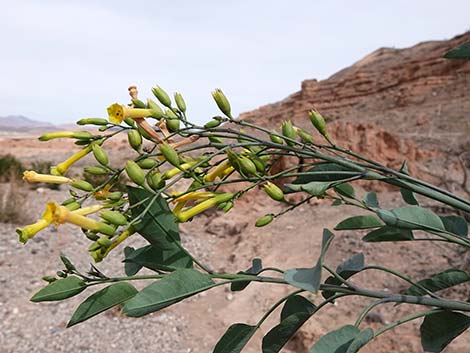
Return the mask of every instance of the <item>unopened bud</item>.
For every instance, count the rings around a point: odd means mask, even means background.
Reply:
[[[88,239],[94,241],[98,240],[99,238],[99,236],[94,232],[86,232],[85,234]]]
[[[61,271],[57,271],[56,273],[58,277],[65,278],[67,277],[67,274],[65,272]]]
[[[276,131],[274,130],[272,130],[272,132],[269,137],[272,142],[279,144],[283,144],[284,140],[279,136],[278,136]]]
[[[94,189],[93,185],[88,182],[84,180],[75,180],[70,183],[70,185],[73,187],[80,190],[90,192]]]
[[[69,203],[66,205],[65,206],[69,211],[73,211],[78,209],[81,208],[81,204],[75,201],[70,203]]]
[[[83,119],[79,119],[81,120],[77,121],[77,125],[106,125],[108,124],[108,120],[103,118],[85,118]]]
[[[147,174],[147,182],[150,187],[154,190],[158,190],[164,187],[165,185],[165,181],[162,174],[157,171],[153,171]]]
[[[145,181],[145,174],[143,170],[141,169],[137,163],[131,160],[128,160],[126,164],[125,169],[127,174],[132,181],[138,185],[143,185]]]
[[[213,97],[216,103],[219,108],[227,117],[232,118],[231,115],[231,109],[230,104],[228,100],[224,94],[221,89],[216,89],[212,94]]]
[[[178,108],[181,112],[185,112],[186,110],[186,104],[181,94],[179,93],[174,93],[174,97],[176,104]]]
[[[258,219],[255,224],[256,227],[262,227],[267,225],[273,221],[274,217],[274,215],[272,214],[268,214]]]
[[[121,199],[123,194],[121,193],[123,192],[116,191],[118,192],[113,192],[108,194],[107,197],[109,199],[115,201],[117,201]]]
[[[100,217],[105,220],[112,224],[120,226],[121,225],[126,225],[128,222],[126,217],[117,211],[105,210],[100,213]]]
[[[124,117],[124,122],[129,126],[134,128],[135,126],[135,122],[132,118],[126,117],[125,119]]]
[[[226,213],[228,212],[233,208],[234,204],[232,201],[227,201],[223,207],[222,206],[222,210]]]
[[[95,158],[99,163],[105,166],[108,165],[109,161],[108,155],[107,154],[105,150],[100,146],[96,144],[93,144],[92,150]]]
[[[171,132],[177,132],[180,128],[180,120],[177,118],[166,118],[166,124],[168,128]]]
[[[242,172],[246,175],[256,175],[257,173],[257,169],[255,164],[249,158],[242,156],[241,156],[238,161],[239,161],[239,165]]]
[[[159,147],[160,151],[165,158],[168,162],[176,167],[180,167],[180,162],[178,154],[172,146],[166,143],[161,143],[163,144],[159,144]]]
[[[311,135],[307,132],[306,131],[301,129],[297,129],[297,133],[302,140],[302,141],[306,143],[312,144],[314,143],[314,139],[313,139],[312,135]]]
[[[76,268],[71,262],[68,258],[63,255],[60,255],[60,258],[66,269],[71,272],[76,270]]]
[[[149,109],[151,109],[152,113],[152,117],[159,120],[164,116],[164,113],[161,107],[154,101],[150,99],[148,99],[147,102]]]
[[[263,187],[263,189],[269,197],[276,201],[280,201],[284,200],[284,196],[283,192],[279,187],[272,183],[268,181]]]
[[[97,243],[103,247],[108,248],[110,245],[111,247],[112,241],[107,237],[102,237],[97,240]]]
[[[132,101],[134,108],[147,109],[147,105],[142,101],[136,98],[134,99],[132,99]]]
[[[42,279],[43,280],[49,283],[51,283],[57,280],[54,276],[46,275],[48,276],[43,276]]]
[[[152,88],[152,92],[155,96],[160,102],[162,104],[167,107],[171,107],[171,102],[170,98],[166,92],[159,86]]]
[[[290,121],[285,121],[283,122],[281,127],[283,136],[289,139],[287,140],[286,138],[286,143],[290,146],[294,146],[295,144],[296,143],[290,140],[295,140],[295,132],[291,121],[289,120]]]
[[[317,130],[320,134],[326,137],[328,136],[326,128],[326,123],[322,115],[316,111],[312,109],[309,113],[309,117],[313,125]]]
[[[146,169],[150,169],[154,167],[157,163],[158,162],[154,159],[150,158],[146,158],[137,162],[137,163],[141,168]]]
[[[140,147],[142,144],[142,137],[139,131],[135,130],[129,130],[127,134],[129,144],[134,150],[139,151]]]
[[[208,122],[203,126],[208,129],[218,127],[221,123],[221,121],[217,120],[212,120]]]
[[[105,168],[100,166],[88,166],[90,167],[85,167],[84,170],[86,172],[93,175],[106,175],[110,172]]]

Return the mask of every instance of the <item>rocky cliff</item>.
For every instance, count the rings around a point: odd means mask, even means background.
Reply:
[[[443,54],[463,43],[470,40],[470,31],[450,40],[425,42],[406,49],[380,48],[351,66],[322,81],[311,79],[303,81],[300,90],[280,102],[263,106],[253,111],[241,114],[240,119],[271,127],[278,127],[283,120],[290,119],[298,126],[310,128],[307,113],[309,109],[314,108],[321,112],[330,122],[329,131],[340,144],[376,158],[392,166],[397,166],[404,157],[412,161],[417,161],[422,170],[426,169],[430,175],[437,174],[432,171],[436,156],[452,156],[449,167],[456,171],[464,172],[462,167],[470,157],[466,151],[470,149],[470,61],[443,59]],[[462,179],[463,175],[456,175],[455,178]]]

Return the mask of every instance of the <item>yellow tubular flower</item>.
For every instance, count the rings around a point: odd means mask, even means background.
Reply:
[[[30,239],[34,237],[38,232],[48,227],[54,220],[53,215],[55,208],[54,203],[47,203],[45,211],[42,216],[42,219],[33,224],[25,226],[24,228],[17,228],[16,231],[19,237],[19,241],[24,244]]]
[[[93,194],[95,198],[95,199],[100,200],[106,199],[110,192],[110,190],[112,186],[111,184],[107,184],[104,188],[98,191]]]
[[[101,261],[102,259],[108,255],[110,251],[111,251],[119,245],[124,241],[130,236],[135,233],[135,229],[131,226],[131,227],[122,232],[113,242],[106,250],[105,252],[99,260],[99,261],[95,261],[97,262]]]
[[[65,206],[58,206],[56,203],[53,207],[54,210],[53,215],[53,219],[56,226],[60,224],[66,223],[70,223],[81,227],[82,228],[109,235],[112,235],[114,232],[114,228],[109,225],[86,217],[76,212],[72,212],[68,210]]]
[[[115,103],[107,108],[109,119],[112,123],[117,124],[121,124],[124,119],[128,117],[133,119],[138,118],[143,118],[148,117],[153,115],[151,109],[128,108],[117,103]]]
[[[195,216],[205,211],[210,208],[215,206],[223,202],[229,201],[235,196],[231,193],[223,193],[208,199],[186,210],[176,213],[176,216],[179,222],[185,222]]]
[[[187,202],[185,201],[181,201],[183,202],[176,203],[178,204],[174,207],[173,212],[176,216],[180,211],[181,211],[186,204]]]
[[[204,181],[209,182],[213,182],[216,178],[222,176],[220,175],[225,175],[225,171],[228,169],[232,168],[229,161],[227,160],[217,166],[214,170],[205,176],[204,177]]]
[[[92,147],[91,144],[80,151],[76,153],[63,162],[58,164],[57,166],[51,168],[51,174],[55,175],[60,176],[66,173],[67,171],[72,165],[92,151]]]
[[[62,184],[71,182],[71,179],[67,178],[67,177],[51,175],[44,174],[40,174],[34,171],[25,171],[23,174],[23,180],[27,181],[29,183],[40,182],[54,184]]]
[[[216,194],[209,192],[198,191],[196,192],[190,192],[186,194],[176,198],[171,202],[175,203],[184,202],[186,201],[198,199],[204,199],[216,196]]]
[[[180,165],[180,168],[174,168],[167,171],[164,174],[167,179],[170,179],[179,173],[183,170],[185,171],[189,169],[197,163],[197,161],[191,161]]]

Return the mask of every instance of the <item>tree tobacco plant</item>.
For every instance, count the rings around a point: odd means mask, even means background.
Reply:
[[[367,229],[364,242],[417,241],[441,242],[453,247],[470,248],[467,221],[461,216],[470,213],[470,201],[409,175],[406,164],[399,170],[395,170],[340,146],[330,137],[323,116],[313,109],[307,116],[323,141],[316,141],[310,132],[297,127],[290,121],[284,121],[279,130],[271,130],[232,117],[230,103],[222,91],[217,88],[212,95],[221,112],[202,127],[187,120],[186,104],[181,94],[176,93],[173,100],[160,86],[151,89],[159,103],[149,99],[145,102],[138,99],[136,86],[129,89],[132,100],[128,105],[113,104],[107,108],[108,118],[89,118],[78,121],[78,125],[95,125],[99,133],[82,131],[48,133],[39,138],[44,141],[59,138],[74,138],[80,150],[51,169],[50,175],[26,171],[23,178],[31,183],[69,184],[71,198],[58,202],[48,202],[41,218],[35,223],[17,230],[20,242],[25,243],[47,226],[68,223],[79,226],[90,241],[88,251],[94,262],[99,263],[123,247],[128,237],[142,236],[149,244],[140,248],[124,247],[124,277],[109,277],[94,266],[84,274],[66,256],[60,256],[65,268],[55,275],[43,277],[48,284],[30,298],[34,302],[64,300],[85,291],[90,293],[72,315],[67,327],[81,323],[119,304],[126,316],[140,317],[173,305],[189,297],[218,286],[228,286],[233,291],[241,291],[252,282],[271,283],[291,287],[291,293],[278,300],[255,324],[237,323],[229,326],[214,348],[215,353],[240,353],[254,333],[277,308],[282,306],[279,322],[263,337],[262,353],[277,353],[307,320],[315,320],[315,314],[336,301],[352,296],[372,300],[363,310],[355,322],[332,331],[312,343],[311,353],[355,353],[375,338],[397,326],[413,320],[421,320],[420,332],[423,349],[429,352],[440,352],[454,339],[470,327],[470,302],[453,300],[437,294],[441,290],[470,282],[470,273],[452,267],[419,281],[390,268],[366,264],[363,253],[356,254],[334,268],[326,263],[327,251],[334,238],[333,231]],[[314,198],[331,199],[334,205],[351,205],[366,211],[366,215],[349,217],[338,224],[334,230],[324,229],[319,257],[311,267],[283,269],[263,266],[260,259],[254,259],[251,268],[235,273],[218,273],[197,259],[182,245],[178,225],[191,220],[207,210],[215,208],[228,212],[249,191],[258,187],[270,198],[284,205],[282,211],[259,216],[255,227],[263,227]],[[365,326],[364,319],[376,306],[391,303],[414,305],[422,310],[374,330]],[[381,207],[376,193],[371,192],[359,197],[351,184],[360,180],[364,182],[376,181],[398,187],[407,206],[389,209]],[[374,269],[399,278],[409,285],[403,292],[373,290],[353,280],[356,274]],[[108,142],[119,134],[127,134],[129,148],[135,150],[137,156],[120,166],[110,164]],[[101,176],[97,182],[68,178],[67,173],[73,164],[90,153],[96,160],[96,165],[84,167],[85,174]],[[430,209],[420,206],[415,195],[433,200],[453,210],[455,215],[439,216]],[[281,157],[303,162],[277,172],[272,168]],[[122,192],[118,187],[123,175],[127,176],[127,190]],[[132,286],[135,280],[149,282],[141,291]],[[149,269],[154,274],[138,275],[141,268]],[[221,191],[226,184],[231,184],[230,192]],[[309,293],[317,294],[315,303],[311,301]],[[293,193],[297,202],[286,201]],[[455,53],[462,55],[462,48]]]

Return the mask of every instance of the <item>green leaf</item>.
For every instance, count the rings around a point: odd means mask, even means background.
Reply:
[[[374,228],[383,226],[383,223],[374,215],[368,215],[364,216],[354,216],[346,219],[340,222],[334,229],[337,230],[346,230],[365,229]]]
[[[220,339],[214,348],[213,353],[237,353],[241,352],[249,340],[253,335],[258,327],[240,323],[235,324],[231,325]]]
[[[299,268],[286,270],[284,273],[284,279],[290,284],[298,288],[306,290],[316,294],[320,286],[321,280],[321,275],[324,257],[327,250],[334,236],[328,229],[323,229],[323,235],[321,253],[319,258],[315,266],[311,268]]]
[[[278,353],[282,348],[302,325],[312,316],[316,308],[311,302],[302,296],[296,295],[295,296],[289,297],[285,304],[281,313],[281,322],[270,330],[264,337],[262,343],[262,349],[263,353]]]
[[[180,240],[178,225],[173,214],[170,210],[166,201],[159,195],[150,206],[150,204],[155,195],[147,190],[128,186],[128,191],[129,201],[131,205],[132,217],[138,217],[148,206],[149,208],[140,222],[135,224],[136,231],[140,234],[154,246],[161,249],[174,250],[176,246],[174,242]]]
[[[405,229],[397,228],[390,226],[385,226],[370,232],[362,238],[363,241],[368,242],[376,242],[397,241],[406,241],[414,239],[412,231],[409,229]]]
[[[301,175],[293,181],[293,184],[306,184],[312,182],[327,182],[336,181],[359,175],[360,173],[358,172],[334,163],[319,163],[312,168],[307,171],[308,174]]]
[[[448,270],[438,273],[434,275],[429,278],[417,282],[430,291],[435,292],[463,283],[470,281],[470,275],[466,272],[461,270],[455,269],[448,269]],[[424,291],[414,286],[412,286],[405,290],[402,294],[420,296],[427,295]]]
[[[378,208],[380,207],[377,195],[375,192],[369,192],[364,196],[363,201],[366,205],[367,206],[373,208]]]
[[[460,46],[449,51],[444,55],[444,58],[449,59],[457,59],[470,60],[470,42],[466,42],[461,45]]]
[[[449,311],[443,311],[426,316],[420,328],[421,338],[421,342],[423,349],[427,352],[440,352],[454,339],[467,330],[470,326],[470,317],[463,314]]]
[[[179,268],[192,268],[193,263],[191,257],[186,252],[179,248],[167,249],[164,250],[156,248],[152,245],[148,245],[134,251],[127,256],[124,261],[126,264],[130,263],[156,271],[173,271]]]
[[[118,282],[100,290],[88,297],[85,301],[80,304],[72,316],[71,320],[68,322],[67,327],[70,327],[79,323],[87,320],[117,305],[121,304],[139,292],[130,284],[126,282]]]
[[[252,266],[248,269],[246,271],[242,271],[238,272],[238,274],[242,274],[257,275],[262,271],[262,263],[261,259],[257,258],[256,258],[252,260]],[[234,291],[241,291],[247,287],[251,281],[236,281],[238,282],[233,282],[231,285],[231,290]]]
[[[310,353],[346,353],[348,349],[354,340],[359,334],[360,332],[358,328],[354,326],[350,325],[346,325],[336,330],[330,332],[320,338],[311,348]]]
[[[354,339],[348,348],[346,352],[347,353],[355,353],[357,352],[369,342],[374,338],[374,333],[372,329],[368,328],[361,331],[360,332]]]
[[[193,295],[214,287],[216,283],[212,281],[211,277],[196,270],[192,269],[178,269],[165,277],[149,285],[132,298],[126,302],[123,309],[123,313],[129,316],[136,317],[142,316],[169,306]]]
[[[127,276],[133,276],[139,272],[143,266],[139,264],[131,262],[125,262],[125,259],[124,261],[124,269]],[[124,254],[125,258],[129,257],[135,250],[133,247],[126,246],[124,249]]]
[[[76,276],[68,276],[68,277],[61,279],[55,281],[51,283],[37,292],[31,299],[32,302],[53,301],[57,301],[72,297],[78,294],[83,291],[86,287],[86,283],[80,278]]]
[[[337,193],[349,198],[355,198],[355,191],[353,187],[350,184],[346,183],[341,183],[343,184],[336,185],[334,188],[334,189]]]
[[[354,255],[342,263],[337,267],[336,271],[342,278],[346,280],[356,274],[363,270],[365,266],[365,259],[363,254],[359,253]],[[334,285],[340,285],[343,283],[333,276],[329,276],[324,283]],[[323,291],[322,294],[325,299],[329,298],[335,294],[335,292],[329,291]]]
[[[401,187],[403,188],[400,188],[400,192],[404,201],[409,204],[412,205],[418,205],[418,202],[415,197],[413,192],[406,188]],[[407,163],[405,159],[400,169],[400,172],[409,175],[409,173]]]
[[[411,206],[407,207],[397,208],[390,211],[380,209],[377,212],[378,216],[388,225],[402,228],[413,229],[436,230],[436,231],[445,230],[442,220],[435,213],[428,209],[417,206]]]
[[[293,192],[297,192],[304,191],[310,194],[311,195],[319,197],[323,197],[325,193],[328,189],[334,185],[334,182],[314,182],[316,181],[305,184],[298,185],[294,184],[285,184],[286,187],[288,191]]]
[[[468,235],[468,226],[466,220],[462,217],[451,215],[449,216],[444,216],[440,217],[444,225],[444,226],[447,231],[462,237],[467,237]]]
[[[342,205],[343,201],[339,199],[335,199],[332,203],[331,206],[337,206]]]

